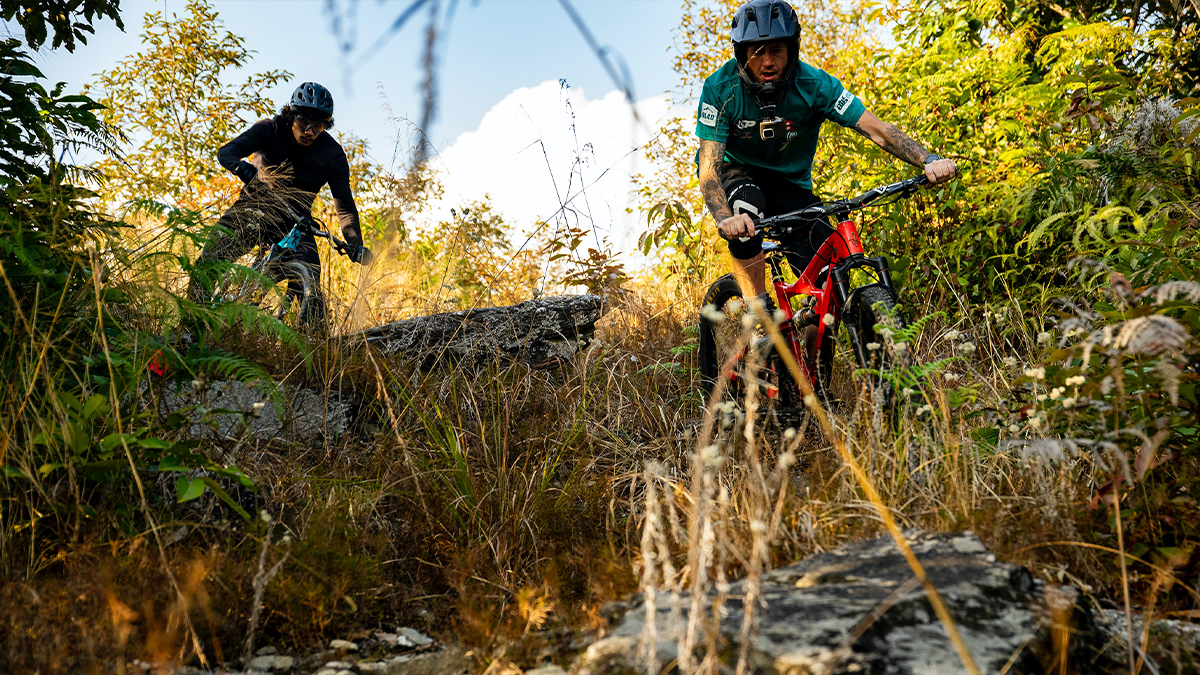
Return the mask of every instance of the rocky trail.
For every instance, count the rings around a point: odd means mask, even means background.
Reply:
[[[769,572],[762,578],[757,634],[751,643],[751,671],[765,675],[917,675],[966,672],[918,581],[890,537],[849,544]],[[1124,612],[1099,607],[1075,587],[1045,583],[1020,566],[998,562],[973,532],[948,534],[908,531],[911,546],[944,599],[981,673],[1056,673],[1065,653],[1073,672],[1121,672],[1127,661]],[[241,675],[274,673],[294,675],[459,675],[473,668],[473,661],[456,645],[443,643],[404,626],[393,631],[375,630],[331,641],[326,648],[307,654],[284,654],[272,646],[261,647],[245,669],[178,669],[179,675]],[[689,594],[658,590],[656,605],[648,606],[643,593],[606,606],[600,611],[611,623],[603,634],[581,640],[524,675],[615,675],[644,671],[648,664],[643,646],[653,636],[653,666],[662,673],[675,672],[688,624]],[[723,598],[716,644],[722,661],[731,669],[737,664],[747,579],[734,583]],[[1200,627],[1183,621],[1157,620],[1150,630],[1171,635],[1178,649],[1175,662],[1146,660],[1147,673],[1197,673],[1187,654],[1200,649]],[[1142,635],[1142,618],[1134,615],[1134,635]],[[707,639],[700,638],[695,653],[699,662]],[[129,664],[149,672],[152,664]],[[704,600],[709,609],[717,597]]]

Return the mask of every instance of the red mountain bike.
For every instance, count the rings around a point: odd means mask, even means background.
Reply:
[[[772,287],[784,320],[778,326],[802,373],[820,396],[827,397],[832,368],[837,327],[844,321],[852,348],[860,367],[881,373],[890,368],[889,354],[875,328],[882,321],[889,321],[892,329],[904,326],[903,318],[895,311],[897,297],[886,256],[866,257],[856,226],[848,215],[884,198],[908,198],[929,181],[923,176],[876,188],[854,198],[826,202],[757,221],[756,230],[764,234],[763,250],[771,271]],[[706,402],[720,377],[728,378],[725,392],[734,399],[742,397],[745,386],[759,386],[767,398],[776,399],[784,407],[798,407],[802,394],[767,335],[745,338],[741,317],[747,310],[739,285],[732,274],[720,278],[706,291],[699,329],[699,367]],[[836,230],[818,247],[816,255],[794,282],[786,282],[784,269],[800,231],[808,232],[805,222],[824,221],[837,217]],[[872,392],[890,404],[892,389],[885,379],[875,375],[871,377]],[[792,298],[798,298],[799,309],[793,307]],[[807,333],[815,326],[815,339]]]

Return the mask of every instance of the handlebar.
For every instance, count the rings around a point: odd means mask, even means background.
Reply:
[[[316,237],[320,237],[329,239],[333,247],[338,254],[350,257],[350,248],[349,244],[324,229],[325,225],[310,214],[306,215],[299,214],[289,202],[274,191],[269,184],[256,177],[250,182],[258,184],[259,190],[268,194],[281,206],[294,222],[293,229],[300,228]]]
[[[923,174],[916,177],[875,188],[855,197],[825,202],[787,213],[760,219],[755,226],[756,231],[762,231],[766,236],[786,234],[790,232],[792,224],[837,216],[844,216],[861,209],[882,198],[898,195],[905,197],[912,195],[918,188],[928,184],[928,178]]]

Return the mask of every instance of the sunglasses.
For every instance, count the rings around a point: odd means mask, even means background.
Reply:
[[[301,116],[297,116],[294,121],[299,125],[301,132],[306,132],[314,130],[319,133],[333,126],[333,120],[314,120]]]

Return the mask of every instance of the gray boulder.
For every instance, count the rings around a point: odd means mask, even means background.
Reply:
[[[193,422],[188,433],[193,438],[216,439],[240,438],[244,434],[257,441],[274,440],[297,443],[337,438],[348,431],[350,419],[350,404],[348,400],[326,396],[321,392],[311,389],[281,385],[274,401],[266,387],[259,384],[248,384],[235,380],[221,380],[217,382],[169,384],[164,388],[160,404],[163,413],[185,411]]]
[[[758,634],[752,645],[754,671],[784,675],[831,675],[847,673],[890,675],[966,672],[922,588],[890,536],[850,544],[768,573],[763,579]],[[907,533],[912,547],[948,607],[981,673],[1042,673],[1057,656],[1052,638],[1058,625],[1072,625],[1067,657],[1074,666],[1093,660],[1098,635],[1090,612],[1072,588],[1046,585],[1021,567],[997,562],[973,533],[939,534],[915,531]],[[640,595],[631,602],[610,635],[590,646],[573,665],[575,675],[596,675],[643,670],[636,658],[648,611]],[[681,631],[686,627],[689,598],[683,598],[681,620],[672,621],[670,594],[660,590],[655,614],[658,640],[656,650],[660,668],[677,658]],[[730,666],[736,665],[746,580],[731,585],[720,623],[720,648]]]
[[[603,299],[596,295],[566,295],[534,299],[511,306],[491,307],[436,314],[395,322],[364,331],[360,335],[387,355],[396,355],[418,361],[425,370],[446,361],[469,364],[479,364],[501,359],[516,360],[535,367],[552,366],[570,357],[587,345],[594,333],[595,323],[603,314]]]

